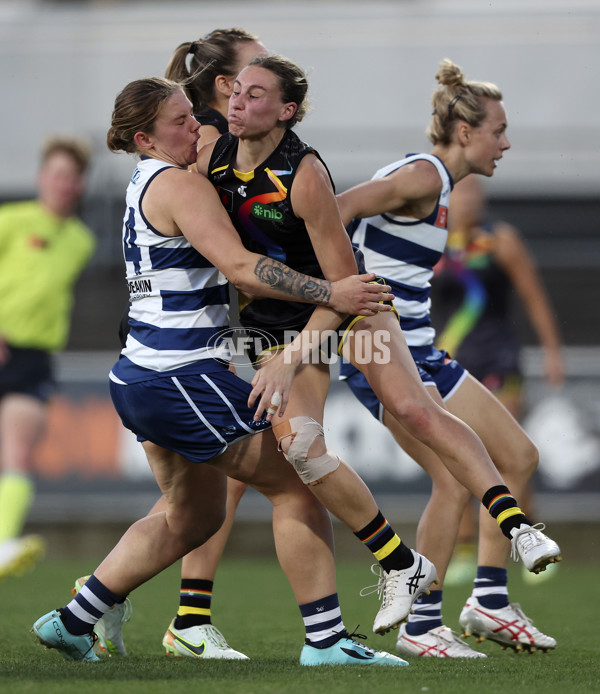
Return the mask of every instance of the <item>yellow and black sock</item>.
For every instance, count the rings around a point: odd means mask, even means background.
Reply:
[[[385,571],[404,569],[410,567],[414,561],[413,553],[400,539],[380,511],[377,516],[366,526],[355,534],[372,553]]]
[[[211,605],[213,585],[213,581],[201,579],[181,579],[180,598],[180,604],[174,624],[175,628],[182,629],[205,624],[211,624]]]
[[[531,521],[526,517],[518,506],[516,499],[511,495],[509,489],[503,485],[499,485],[491,488],[485,493],[482,499],[483,504],[493,518],[495,518],[502,532],[508,539],[512,538],[511,531],[523,525],[532,525]]]

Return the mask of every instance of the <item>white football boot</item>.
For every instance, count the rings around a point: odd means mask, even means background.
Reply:
[[[561,552],[557,543],[542,533],[546,526],[542,523],[531,526],[521,525],[518,529],[513,530],[511,543],[512,547],[511,556],[515,562],[520,558],[527,569],[535,574],[545,570],[547,565],[562,560]]]
[[[123,603],[115,603],[98,621],[94,626],[94,632],[98,638],[97,643],[100,649],[107,652],[111,655],[127,656],[127,652],[124,644],[122,632],[122,625],[130,620],[132,615],[132,606],[129,598],[126,598]],[[76,580],[72,593],[77,594],[89,578],[89,576],[85,576]]]
[[[408,616],[415,600],[423,593],[428,594],[431,583],[437,583],[437,573],[434,565],[425,557],[412,550],[414,562],[409,568],[387,572],[378,564],[373,564],[370,571],[380,579],[376,585],[363,588],[360,592],[361,597],[376,592],[381,600],[381,606],[374,621],[373,632],[383,634],[400,625]]]
[[[201,659],[250,660],[246,655],[231,648],[220,631],[211,624],[205,624],[182,629],[175,628],[173,619],[163,638],[162,644],[165,649],[167,656],[196,658]]]
[[[406,624],[401,624],[396,646],[397,651],[403,656],[414,657],[459,658],[486,658],[487,656],[470,648],[457,634],[448,627],[443,625],[432,629],[421,635],[413,636],[406,633]]]
[[[504,649],[508,647],[518,651],[526,650],[533,653],[538,649],[547,652],[555,648],[556,644],[555,639],[542,633],[534,626],[532,621],[522,610],[519,604],[511,603],[503,608],[493,609],[482,607],[477,599],[471,596],[467,601],[459,617],[459,622],[463,630],[463,637],[476,636],[478,642],[489,640],[496,642]]]

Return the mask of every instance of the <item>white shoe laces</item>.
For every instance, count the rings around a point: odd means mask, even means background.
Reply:
[[[541,523],[537,523],[536,525],[521,527],[517,529],[511,541],[511,558],[516,562],[518,562],[520,557],[519,553],[518,544],[520,544],[523,552],[527,552],[543,542],[539,535],[545,528],[545,524]]]
[[[510,603],[510,606],[518,616],[521,620],[530,626],[533,626],[533,622],[523,611],[519,603]]]
[[[371,567],[371,571],[378,579],[377,584],[365,587],[360,590],[359,594],[362,598],[377,592],[379,598],[381,599],[385,592],[386,575],[380,564],[373,564]]]
[[[549,638],[535,627],[532,619],[525,614],[521,607],[519,603],[510,603],[509,606],[511,607],[518,617],[521,620],[537,635]]]
[[[413,638],[420,640],[429,645],[431,640],[439,652],[450,648],[454,654],[449,657],[478,657],[473,655],[479,653],[469,647],[457,633],[447,626],[444,625],[430,630],[424,634]],[[397,643],[400,645],[400,638]],[[408,638],[406,635],[402,638]]]
[[[460,637],[456,632],[448,627],[446,627],[434,634],[437,641],[452,645],[461,653],[470,653],[474,652]]]
[[[534,638],[539,639],[539,645],[544,645],[543,639],[550,641],[555,641],[553,638],[545,634],[538,629],[534,624],[532,619],[525,614],[521,607],[519,603],[510,603],[510,606],[518,616],[527,626],[530,630]]]
[[[381,601],[381,609],[387,607],[390,591],[385,590],[390,587],[394,581],[398,576],[398,572],[394,572],[386,573],[382,566],[379,564],[373,564],[371,567],[371,572],[379,578],[377,584],[365,587],[359,591],[359,596],[364,597],[377,592],[378,597]]]
[[[220,649],[227,650],[232,650],[222,634],[214,625],[210,624],[204,624],[202,631],[204,631],[206,635],[206,639],[212,643],[212,645]]]

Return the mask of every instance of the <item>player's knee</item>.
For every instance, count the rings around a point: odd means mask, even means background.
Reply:
[[[518,475],[529,479],[535,471],[539,462],[539,452],[537,447],[529,437],[523,431],[523,435],[517,440],[512,442],[516,447],[511,456],[511,460],[503,465],[501,469],[501,474],[505,475],[507,474]]]
[[[323,426],[312,418],[304,416],[291,418],[273,427],[279,449],[294,468],[303,482],[308,485],[313,485],[321,482],[339,467],[340,461],[336,455],[327,450],[322,455],[309,457],[311,446],[320,438],[324,438]]]
[[[205,508],[200,518],[196,509],[192,512],[182,512],[177,514],[173,514],[168,520],[169,528],[178,539],[186,553],[203,544],[215,534],[221,527],[225,519],[225,504],[219,504],[209,509]]]
[[[472,493],[468,490],[454,478],[441,482],[437,481],[432,484],[432,491],[431,498],[436,500],[441,504],[453,509],[458,512],[462,511],[469,500]]]
[[[198,527],[198,523],[195,524],[195,527],[190,527],[186,536],[187,543],[191,549],[195,548],[203,544],[208,540],[216,533],[217,533],[223,524],[225,517],[225,512],[220,517],[212,517],[203,523],[202,527]]]
[[[392,404],[391,413],[410,433],[420,440],[429,440],[435,423],[436,416],[434,411],[436,406],[432,399],[431,402],[424,399],[418,399],[406,397],[398,397]]]
[[[228,478],[227,483],[227,504],[237,508],[242,498],[248,487],[246,483],[232,478]]]
[[[539,463],[539,451],[536,445],[529,438],[528,440],[529,444],[528,449],[527,460],[529,460],[529,465],[531,474],[533,474],[537,468]]]

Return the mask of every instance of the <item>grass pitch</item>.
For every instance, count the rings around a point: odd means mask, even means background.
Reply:
[[[213,621],[223,631],[230,644],[250,656],[250,662],[197,661],[165,658],[161,645],[162,636],[178,605],[179,566],[173,567],[132,594],[133,620],[124,626],[124,638],[130,654],[127,658],[108,658],[97,664],[66,662],[56,653],[35,645],[29,630],[35,620],[50,609],[67,604],[74,579],[93,570],[99,557],[91,560],[45,561],[24,577],[7,579],[0,584],[0,693],[15,694],[26,692],[49,694],[94,693],[171,694],[202,692],[221,694],[284,694],[401,692],[405,694],[510,694],[587,693],[600,692],[600,638],[597,633],[600,614],[597,586],[600,563],[562,564],[554,577],[534,588],[521,582],[520,566],[510,568],[510,594],[536,622],[537,627],[557,638],[558,646],[554,653],[516,654],[489,642],[477,646],[489,658],[471,661],[428,659],[414,660],[407,668],[339,667],[302,668],[297,664],[304,637],[301,619],[290,588],[276,562],[269,558],[253,560],[224,559],[215,586]],[[370,632],[377,605],[376,596],[359,599],[358,590],[371,582],[368,557],[364,562],[338,561],[338,584],[344,620],[349,631],[360,623],[359,631],[368,635],[368,645],[394,652],[395,634],[378,637]],[[461,605],[471,586],[445,589],[444,623],[456,629]]]

